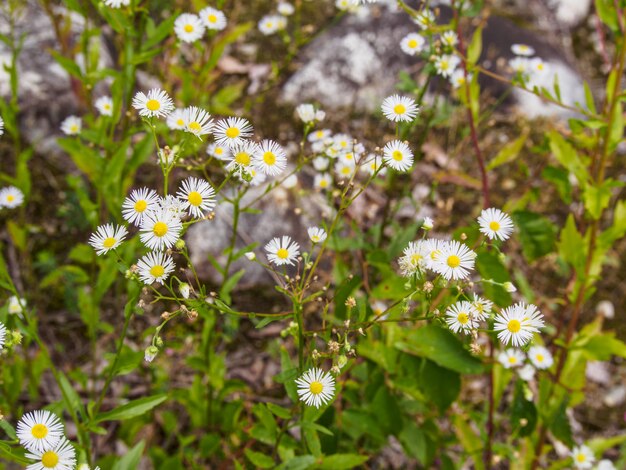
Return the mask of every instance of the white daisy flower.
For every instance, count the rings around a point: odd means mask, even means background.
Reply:
[[[161,198],[159,202],[159,207],[164,210],[169,212],[177,218],[181,219],[186,216],[186,211],[185,202],[180,199],[174,195],[170,194],[165,197],[166,198]]]
[[[232,147],[241,143],[252,136],[253,131],[253,127],[246,119],[235,117],[228,117],[217,122],[214,130],[215,140],[216,144]]]
[[[538,57],[530,59],[529,64],[529,71],[533,74],[534,78],[539,78],[546,75],[549,70],[548,64]]]
[[[317,117],[317,111],[314,105],[309,103],[304,103],[296,106],[296,112],[298,116],[302,121],[304,123],[308,123],[315,122]]]
[[[474,265],[476,254],[465,245],[456,241],[452,241],[445,244],[441,254],[433,265],[433,269],[440,274],[447,280],[452,280],[464,279],[469,276],[470,270],[474,270]]]
[[[588,447],[584,445],[573,447],[571,454],[570,454],[572,458],[574,467],[578,469],[591,469],[593,464],[595,461],[595,457],[593,451]]]
[[[333,138],[333,142],[332,146],[337,152],[350,150],[354,145],[354,141],[355,139],[351,136],[347,134],[339,133],[341,134],[336,134]],[[330,156],[336,156],[335,154]]]
[[[372,176],[377,173],[378,175],[383,176],[386,174],[386,167],[382,166],[384,162],[382,157],[371,153],[362,168],[365,172]]]
[[[154,190],[144,187],[144,188],[133,190],[129,196],[124,201],[122,207],[122,215],[125,220],[137,226],[140,226],[146,213],[154,210],[159,207],[160,198]]]
[[[139,111],[140,116],[145,117],[157,117],[166,116],[174,110],[174,105],[172,100],[164,90],[156,88],[154,88],[149,91],[147,95],[142,92],[137,92],[132,101],[132,106]]]
[[[518,73],[524,75],[528,73],[530,69],[530,62],[528,58],[524,57],[515,57],[509,61],[509,65],[514,73]]]
[[[531,364],[526,364],[518,369],[517,368],[517,373],[520,378],[524,381],[529,382],[534,378],[536,370]]]
[[[533,333],[539,332],[539,328],[544,327],[543,316],[538,310],[536,306],[532,305],[526,306],[522,303],[518,303],[503,310],[495,317],[494,331],[498,332],[498,337],[503,344],[507,344],[512,343],[513,346],[520,347],[526,344],[532,339]]]
[[[279,14],[284,16],[288,16],[292,15],[295,11],[295,10],[294,6],[290,3],[284,1],[280,1],[277,6],[277,10]]]
[[[288,236],[283,236],[282,239],[278,237],[273,238],[265,247],[267,253],[267,257],[269,261],[278,266],[287,264],[292,266],[300,253],[299,248],[299,244],[295,242]]]
[[[401,40],[400,45],[401,49],[408,55],[414,56],[420,53],[424,48],[426,42],[424,38],[420,34],[414,33],[410,33]]]
[[[122,6],[126,6],[130,5],[130,0],[104,0],[104,4],[112,8],[119,8]]]
[[[174,27],[174,32],[180,40],[186,43],[191,43],[196,41],[203,36],[205,29],[205,25],[201,19],[197,15],[189,13],[183,13],[175,20]]]
[[[179,292],[184,299],[189,299],[191,291],[191,286],[187,283],[181,283],[179,286]]]
[[[82,122],[81,118],[77,116],[71,115],[66,118],[61,124],[60,128],[63,133],[67,135],[76,135],[80,134],[82,127]]]
[[[467,334],[472,330],[478,327],[479,325],[474,309],[471,303],[466,301],[459,301],[447,308],[446,315],[446,322],[451,330],[455,333],[463,332],[463,333]]]
[[[256,150],[253,155],[252,163],[254,167],[266,175],[271,176],[275,176],[283,172],[286,167],[287,159],[287,155],[283,147],[274,141],[270,140],[263,140],[256,148]]]
[[[307,371],[299,378],[295,381],[298,387],[297,392],[301,400],[308,406],[314,406],[317,408],[330,402],[334,396],[335,386],[335,379],[329,374],[317,368],[312,368]]]
[[[5,343],[6,334],[7,330],[5,326],[1,321],[0,324],[0,350],[1,352],[3,348]]]
[[[148,212],[143,218],[140,229],[140,239],[149,249],[156,250],[163,250],[172,247],[180,237],[183,226],[181,220],[172,211],[165,208],[161,208],[156,210]]]
[[[319,174],[316,174],[314,178],[314,188],[324,190],[330,188],[332,185],[332,178],[330,174],[328,173],[323,173]]]
[[[354,163],[349,163],[345,161],[339,161],[335,164],[334,169],[335,173],[339,176],[339,179],[348,179],[356,172],[356,167]]]
[[[163,252],[154,251],[147,254],[140,259],[137,264],[139,278],[147,285],[151,285],[156,282],[164,285],[164,282],[175,269],[175,265],[171,256]]]
[[[449,76],[449,81],[454,89],[457,89],[465,85],[466,82],[471,82],[472,78],[472,73],[468,74],[467,79],[466,79],[464,69],[457,69]]]
[[[112,224],[107,224],[98,227],[95,233],[92,234],[88,242],[95,250],[98,256],[102,255],[111,250],[113,250],[120,246],[128,233],[126,227],[120,225],[116,227]]]
[[[423,241],[425,256],[425,264],[426,268],[433,270],[435,265],[439,259],[440,255],[447,244],[447,242],[436,239],[430,238]]]
[[[216,143],[211,143],[207,148],[206,153],[211,156],[220,160],[228,160],[232,159],[231,151],[229,147],[224,145],[220,145]]]
[[[506,350],[501,352],[500,352],[497,359],[502,365],[505,369],[522,366],[525,359],[525,355],[521,350],[517,349],[510,348]]]
[[[14,186],[8,186],[0,189],[0,208],[5,207],[11,209],[18,207],[24,202],[24,196],[21,190]]]
[[[43,410],[36,410],[23,415],[17,424],[16,433],[21,445],[33,452],[38,451],[42,452],[57,445],[64,435],[63,425],[58,417],[49,411]]]
[[[286,27],[286,18],[281,15],[264,15],[258,23],[258,28],[261,33],[265,35],[269,35],[273,34]]]
[[[401,273],[405,277],[410,277],[417,273],[419,270],[423,270],[426,266],[426,253],[424,243],[421,241],[411,241],[403,251],[403,256],[398,261]]]
[[[229,171],[236,171],[240,176],[244,173],[250,175],[252,169],[253,155],[258,152],[258,144],[251,141],[240,141],[242,142],[232,147],[231,148],[230,162],[226,168]]]
[[[445,31],[441,36],[441,40],[444,45],[448,47],[452,48],[457,45],[458,41],[458,37],[456,33],[452,31]]]
[[[187,114],[185,109],[176,108],[167,116],[166,123],[169,129],[176,130],[186,130],[187,121],[186,120]]]
[[[206,213],[211,211],[215,205],[215,191],[207,181],[191,177],[183,181],[177,195],[180,200],[184,202],[184,209],[189,211],[190,215],[196,218],[202,218]]]
[[[310,240],[315,244],[321,243],[325,241],[327,237],[327,233],[326,232],[323,228],[317,227],[309,227],[307,231],[309,236]]]
[[[413,164],[413,154],[407,144],[398,140],[394,140],[386,144],[383,151],[383,158],[386,164],[397,171],[407,171]]]
[[[480,227],[480,232],[487,236],[491,241],[495,238],[503,241],[509,238],[514,228],[511,218],[505,213],[498,209],[493,208],[489,208],[483,210],[478,218],[478,222]]]
[[[330,163],[328,158],[324,156],[319,156],[315,158],[314,158],[312,162],[313,166],[316,170],[320,172],[328,170]]]
[[[25,454],[26,458],[37,461],[27,466],[25,470],[72,470],[76,467],[75,450],[71,443],[63,436],[55,445],[44,449],[31,450]]]
[[[211,117],[209,113],[202,109],[194,106],[185,108],[184,113],[185,131],[193,134],[198,137],[209,134],[211,131],[213,126]]]
[[[490,301],[479,296],[474,293],[471,302],[475,310],[477,316],[480,320],[484,320],[491,314],[493,306],[493,302]]]
[[[433,229],[434,227],[434,223],[431,217],[425,217],[422,222],[421,228],[425,231],[429,231]]]
[[[152,345],[148,347],[147,347],[144,352],[144,358],[145,362],[150,363],[155,359],[158,354],[159,350],[158,347]]]
[[[212,30],[223,30],[227,25],[227,21],[226,17],[223,12],[214,8],[210,7],[205,7],[204,9],[200,10],[199,15],[207,29]]]
[[[16,297],[17,296],[11,296],[8,300],[8,314],[21,314],[26,307],[26,303],[25,299]]]
[[[379,317],[383,320],[386,319],[387,315],[380,316],[388,309],[387,303],[383,302],[384,301],[377,300],[371,304],[371,308],[373,313],[375,317]]]
[[[436,58],[434,64],[437,74],[447,78],[454,72],[460,63],[460,60],[457,56],[445,54]]]
[[[528,352],[528,356],[533,365],[538,369],[549,369],[553,364],[553,357],[549,350],[542,346],[531,346]]]
[[[595,469],[596,470],[616,470],[616,468],[612,461],[611,461],[607,459],[604,459],[599,461]]]
[[[113,112],[113,102],[111,97],[107,96],[102,96],[97,99],[94,104],[99,113],[104,116],[112,116]]]
[[[396,122],[404,121],[405,122],[409,122],[413,121],[419,112],[419,108],[413,99],[405,96],[396,95],[388,96],[383,102],[381,108],[384,115],[390,120]]]
[[[311,143],[323,141],[330,137],[332,135],[332,131],[328,129],[322,129],[311,132],[308,136],[307,139]]]
[[[515,55],[520,56],[525,56],[529,57],[535,54],[535,50],[531,46],[524,44],[514,44],[511,46],[511,50]]]
[[[414,22],[421,28],[419,29],[425,30],[429,28],[434,25],[435,21],[435,16],[431,10],[425,9],[414,18]]]
[[[336,0],[335,5],[339,10],[344,11],[358,11],[359,4],[359,0]]]

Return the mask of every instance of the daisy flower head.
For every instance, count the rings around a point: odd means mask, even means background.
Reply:
[[[515,55],[520,56],[524,56],[529,57],[535,54],[535,50],[531,46],[524,44],[519,43],[521,44],[514,44],[511,46],[511,50]]]
[[[314,168],[318,171],[324,171],[328,169],[330,164],[329,160],[327,157],[323,156],[319,156],[315,158],[314,158],[312,162]]]
[[[449,77],[449,81],[454,89],[457,89],[465,85],[467,82],[471,82],[472,78],[472,74],[468,74],[466,78],[464,70],[460,69],[456,69]]]
[[[285,16],[272,14],[270,15],[264,15],[258,23],[258,28],[260,32],[264,35],[271,35],[285,28],[286,26],[286,20]]]
[[[177,218],[182,219],[186,215],[185,213],[186,211],[185,202],[174,195],[170,194],[163,198],[159,199],[159,207],[163,210],[168,212]]]
[[[457,56],[448,54],[444,54],[436,58],[434,64],[437,74],[447,78],[455,71],[459,64],[460,60]]]
[[[430,9],[425,9],[415,17],[414,22],[418,25],[420,29],[425,30],[429,28],[434,25],[435,21],[435,15]]]
[[[200,138],[200,136],[209,134],[213,127],[211,115],[206,111],[200,108],[192,106],[184,109],[184,115],[185,131],[193,134]]]
[[[29,449],[30,453],[26,453],[25,457],[29,459],[35,460],[35,462],[27,466],[25,470],[72,470],[76,467],[75,450],[71,443],[63,436],[55,445],[41,449]]]
[[[157,117],[166,116],[174,110],[174,105],[172,100],[164,90],[157,88],[153,88],[146,94],[139,92],[135,95],[132,102],[132,106],[139,111],[140,116],[145,117]]]
[[[385,163],[396,171],[406,172],[413,164],[413,154],[407,144],[398,140],[394,140],[386,144],[383,150],[383,158]]]
[[[94,105],[100,114],[104,116],[112,116],[113,112],[113,102],[111,97],[107,96],[101,96],[95,101]]]
[[[446,46],[450,48],[452,48],[457,45],[458,41],[458,37],[456,33],[453,31],[445,31],[441,36],[441,42]]]
[[[494,331],[498,332],[498,338],[503,344],[507,344],[511,343],[514,347],[520,347],[528,343],[532,338],[534,333],[539,332],[539,328],[544,327],[543,316],[534,305],[525,306],[523,303],[518,303],[503,310],[495,317]]]
[[[61,130],[64,134],[69,135],[76,135],[80,134],[82,127],[82,122],[81,118],[77,116],[71,115],[66,118],[61,124]]]
[[[191,43],[196,41],[202,37],[205,29],[205,25],[201,19],[197,15],[189,13],[183,13],[174,21],[174,32],[180,40],[186,43]]]
[[[327,235],[326,231],[322,228],[318,227],[309,227],[307,231],[309,236],[310,240],[315,244],[321,243],[326,240],[327,236]]]
[[[104,4],[112,8],[119,8],[122,6],[126,6],[130,5],[130,0],[104,0]]]
[[[5,326],[1,321],[0,323],[0,352],[3,348],[5,343],[6,333],[7,331]]]
[[[435,265],[439,259],[442,253],[443,248],[447,245],[447,242],[438,239],[430,238],[423,241],[425,256],[425,264],[428,269],[434,270]]]
[[[356,169],[356,164],[348,162],[344,160],[342,160],[335,163],[334,170],[340,180],[347,179],[351,177],[355,173]]]
[[[426,42],[423,36],[417,33],[410,33],[403,38],[400,43],[400,46],[403,52],[409,55],[414,56],[418,54],[423,51]]]
[[[143,221],[145,214],[159,207],[160,198],[154,189],[144,188],[133,190],[129,196],[125,198],[122,207],[122,215],[125,220],[138,226],[140,226]]]
[[[549,369],[553,364],[553,357],[549,350],[542,346],[531,346],[528,352],[528,356],[533,365],[538,369]]]
[[[295,11],[295,10],[294,6],[290,3],[283,1],[279,1],[277,8],[278,13],[284,16],[288,16],[292,15]]]
[[[328,373],[316,368],[312,368],[307,371],[299,378],[295,381],[298,387],[297,392],[301,400],[308,406],[314,406],[317,408],[330,402],[334,396],[335,386],[335,379]]]
[[[222,161],[231,159],[231,152],[230,148],[224,145],[220,145],[216,143],[210,143],[205,152],[212,157]]]
[[[409,122],[413,121],[419,112],[419,108],[413,99],[405,96],[396,95],[388,96],[383,102],[381,108],[383,113],[387,119],[396,122],[404,121],[405,122]]]
[[[515,73],[524,75],[528,73],[530,69],[530,62],[528,58],[524,57],[515,57],[509,61],[509,66],[513,71]]]
[[[516,367],[522,366],[525,359],[525,355],[521,350],[517,349],[510,348],[506,350],[501,352],[500,352],[497,359],[501,363],[504,368],[508,369]]]
[[[253,128],[249,121],[243,118],[233,117],[228,117],[217,122],[214,130],[215,140],[216,144],[232,147],[241,143],[252,136]]]
[[[176,108],[167,116],[166,123],[169,129],[174,130],[185,130],[187,122],[186,119],[187,114],[185,109]]]
[[[450,280],[466,279],[469,275],[470,271],[474,269],[476,254],[465,245],[455,241],[451,241],[444,245],[441,253],[433,267],[435,271],[442,275],[445,279]]]
[[[455,333],[462,332],[466,334],[479,326],[472,304],[467,301],[459,301],[447,308],[446,315],[446,322],[451,330]]]
[[[163,250],[172,247],[180,237],[183,226],[179,217],[167,208],[160,208],[145,214],[140,227],[140,241],[150,249],[155,250]]]
[[[514,226],[510,216],[498,209],[493,208],[489,208],[483,210],[478,218],[478,222],[480,227],[480,232],[492,240],[495,238],[503,241],[509,238],[513,230]]]
[[[372,176],[376,174],[383,176],[386,174],[386,167],[383,166],[383,158],[374,154],[370,154],[366,162],[362,167],[363,171]]]
[[[223,12],[214,8],[210,7],[206,7],[199,12],[199,15],[207,29],[219,31],[224,29],[227,25],[227,21],[226,17]]]
[[[283,147],[276,142],[271,140],[264,140],[259,144],[257,145],[253,157],[252,163],[255,168],[268,176],[275,176],[281,173],[285,170],[287,162],[287,155]]]
[[[473,306],[477,316],[480,320],[484,320],[491,314],[493,306],[493,302],[481,297],[474,293],[471,302]]]
[[[586,469],[591,469],[593,464],[595,461],[595,457],[593,451],[588,447],[584,445],[580,445],[573,448],[570,454],[572,458],[574,467],[581,470]]]
[[[525,364],[517,370],[517,373],[520,378],[524,381],[528,382],[532,380],[534,378],[536,370],[531,364]]]
[[[64,434],[63,425],[57,415],[45,410],[36,410],[23,415],[17,424],[16,433],[21,445],[31,451],[43,451],[54,446],[63,438]]]
[[[426,267],[426,254],[424,244],[421,240],[416,242],[412,241],[408,245],[403,251],[403,256],[398,261],[401,273],[405,277],[410,277]]]
[[[228,171],[236,171],[241,177],[244,173],[250,176],[250,173],[253,168],[253,157],[258,151],[258,144],[251,141],[241,141],[240,143],[232,147],[231,148],[230,162],[226,167]]]
[[[137,264],[139,278],[147,285],[151,285],[156,282],[164,285],[164,282],[175,268],[174,262],[171,256],[163,252],[154,251],[147,254],[140,259]]]
[[[265,247],[267,253],[267,257],[269,261],[278,266],[283,265],[292,265],[300,253],[299,248],[299,244],[295,242],[288,236],[283,236],[282,239],[278,237],[273,238]]]
[[[14,186],[8,186],[0,189],[0,208],[4,207],[10,209],[18,207],[24,202],[24,196],[21,190]]]
[[[313,104],[308,103],[304,103],[296,106],[296,113],[303,123],[311,123],[317,121],[322,121],[325,117],[325,112],[316,108]],[[323,136],[319,137],[322,138]]]
[[[196,218],[202,218],[208,212],[212,210],[215,205],[215,191],[208,182],[197,178],[190,177],[183,181],[177,195],[180,200],[184,202],[183,208],[189,211],[190,215]]]
[[[330,137],[332,133],[331,130],[327,129],[321,129],[312,132],[308,135],[307,140],[312,143],[316,142],[320,142],[325,140]]]
[[[120,225],[116,227],[112,224],[107,224],[98,227],[95,233],[92,234],[89,240],[89,244],[94,248],[98,256],[102,255],[111,250],[113,250],[120,246],[128,233],[126,227]]]
[[[26,306],[26,302],[25,299],[16,297],[17,296],[11,296],[8,300],[8,314],[21,314]]]
[[[314,178],[314,186],[316,189],[323,190],[329,189],[332,185],[332,176],[328,173],[317,173]]]

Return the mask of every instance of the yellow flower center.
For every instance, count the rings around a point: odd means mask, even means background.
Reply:
[[[405,113],[406,111],[406,107],[402,104],[397,104],[394,108],[394,113],[400,115]]]
[[[403,154],[401,151],[397,150],[395,150],[392,154],[392,158],[397,161],[402,161],[403,159]]]
[[[146,210],[147,206],[147,202],[144,200],[138,200],[134,205],[134,210],[137,212],[141,213]]]
[[[9,202],[13,202],[15,200],[15,196],[11,194],[7,195],[7,201]]]
[[[437,259],[441,253],[440,250],[433,250],[432,252],[431,250],[430,257],[432,261],[433,259],[433,261]]]
[[[216,23],[217,21],[217,16],[213,14],[210,14],[208,17],[208,21],[211,23]]]
[[[75,123],[74,125],[71,125],[70,130],[70,131],[76,133],[74,132],[78,132],[78,127]]]
[[[516,333],[520,331],[521,327],[521,325],[520,321],[516,319],[513,319],[508,322],[507,328],[510,333]]]
[[[108,104],[104,104],[103,108],[106,110],[110,110],[111,108],[112,107]]]
[[[449,68],[449,64],[448,61],[441,61],[439,64],[441,70],[445,71],[446,70]]]
[[[413,264],[417,264],[421,261],[423,257],[419,254],[416,253],[416,254],[411,255],[411,261]]]
[[[109,249],[113,247],[117,241],[114,237],[107,237],[103,242],[103,247]]]
[[[158,278],[164,275],[165,271],[164,267],[160,265],[155,265],[150,269],[150,273],[153,277]]]
[[[160,109],[161,105],[159,101],[155,99],[151,99],[147,101],[146,106],[150,111],[156,111]]]
[[[240,130],[236,127],[231,127],[227,129],[225,133],[228,138],[235,138],[239,136],[240,132]]]
[[[323,384],[320,382],[315,381],[310,383],[310,392],[315,395],[316,395],[320,394],[323,390]]]
[[[536,357],[536,361],[541,363],[542,362],[544,361],[544,356],[541,354],[537,354]]]
[[[544,64],[543,63],[539,63],[537,66],[537,68],[539,71],[543,71],[544,67]]]
[[[322,138],[324,136],[324,132],[321,130],[319,131],[317,131],[316,134],[317,138]]]
[[[320,180],[319,184],[320,188],[326,188],[328,185],[328,181],[324,179]]]
[[[341,171],[342,174],[347,176],[351,174],[351,168],[347,166],[344,166]]]
[[[224,151],[223,148],[219,147],[217,147],[216,149],[215,147],[214,153],[217,155],[222,155]]]
[[[155,223],[153,227],[153,233],[158,237],[163,237],[168,231],[168,227],[166,223],[162,222],[158,221],[160,222]]]
[[[461,261],[459,257],[455,255],[452,255],[447,258],[447,265],[452,268],[456,268],[460,266],[461,262]]]
[[[184,124],[185,124],[183,119],[181,118],[179,118],[176,122],[177,125],[180,126],[184,126]]]
[[[186,24],[184,27],[184,31],[188,33],[190,33],[194,31],[194,27],[190,24]]]
[[[469,315],[468,317],[467,313],[461,312],[463,313],[459,313],[457,317],[458,322],[463,325],[467,324],[469,320]]]
[[[241,164],[239,165],[247,166],[249,165],[251,160],[249,154],[245,152],[241,152],[236,155],[235,159],[236,163]]]
[[[312,237],[311,235],[311,239],[314,243],[318,243],[320,241],[320,237],[317,235],[313,235]]]
[[[352,153],[349,153],[345,154],[344,158],[347,160],[351,160],[353,159],[353,155]]]
[[[46,437],[48,433],[48,427],[42,424],[36,424],[32,427],[31,432],[32,436],[36,438],[37,439],[42,439]]]
[[[286,259],[289,257],[289,253],[287,249],[283,248],[277,249],[276,256],[281,259]]]
[[[263,158],[264,162],[268,165],[274,165],[276,162],[276,157],[273,153],[268,151],[264,153]]]
[[[189,129],[195,132],[200,132],[202,128],[200,124],[198,122],[194,121],[188,125]]]
[[[517,361],[516,357],[512,356],[508,358],[508,362],[511,364],[515,364]]]
[[[46,468],[53,468],[57,465],[59,461],[59,457],[57,453],[53,451],[46,451],[42,456],[41,461],[42,465]]]
[[[191,205],[196,206],[196,207],[201,205],[203,201],[201,194],[195,191],[193,191],[188,194],[188,201]]]
[[[408,44],[409,48],[413,49],[417,47],[418,46],[418,42],[414,39],[412,39],[408,41]]]
[[[586,462],[586,460],[587,460],[585,455],[581,453],[579,453],[578,455],[577,453],[576,460],[577,462],[582,463]]]
[[[490,221],[489,228],[493,231],[497,231],[499,230],[501,226],[500,225],[497,221],[492,221],[491,223]]]

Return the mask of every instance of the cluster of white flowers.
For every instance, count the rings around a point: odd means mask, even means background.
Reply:
[[[423,275],[427,269],[449,280],[467,279],[474,268],[476,253],[463,244],[457,241],[449,241],[430,238],[411,242],[404,250],[403,255],[399,260],[399,264],[402,275],[406,277],[411,277],[415,275]]]
[[[547,348],[538,345],[530,347],[526,355],[522,350],[515,348],[509,348],[500,352],[497,358],[504,368],[509,369],[516,368],[521,379],[529,382],[534,376],[536,370],[545,370],[551,368],[554,362],[553,357]],[[527,358],[530,362],[525,362]]]
[[[223,12],[212,7],[206,7],[200,11],[197,15],[192,13],[183,13],[174,21],[174,31],[177,37],[183,42],[188,43],[192,43],[202,38],[206,30],[213,31],[220,31],[226,28],[227,24],[227,18]]]
[[[594,468],[593,464],[596,462],[596,458],[592,449],[586,445],[579,445],[581,446],[576,446],[570,451],[570,455],[574,468],[581,470],[588,470],[593,468],[596,470],[615,470],[616,468],[614,464],[610,460],[606,459],[600,460]]]
[[[16,433],[20,443],[27,451],[25,457],[34,461],[25,468],[29,470],[41,470],[45,469],[60,470],[71,470],[76,468],[76,454],[74,448],[64,435],[64,427],[57,415],[45,410],[37,410],[26,414],[18,421]]]
[[[535,50],[530,46],[523,44],[515,44],[510,48],[516,56],[509,61],[509,65],[513,72],[524,84],[530,88],[538,86],[544,82],[549,70],[548,64],[538,57],[533,57]]]
[[[14,186],[8,186],[0,189],[0,209],[2,208],[13,209],[18,207],[23,204],[24,200],[24,195],[21,190]]]
[[[264,35],[268,36],[276,33],[285,30],[287,26],[288,19],[287,17],[292,15],[295,11],[294,7],[291,3],[284,1],[279,1],[277,8],[277,13],[273,13],[265,15],[258,21],[258,30]]]

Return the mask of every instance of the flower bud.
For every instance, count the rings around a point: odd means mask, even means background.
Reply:
[[[159,349],[155,346],[152,346],[152,345],[145,349],[144,356],[145,361],[149,363],[152,362],[157,355],[159,351]]]

